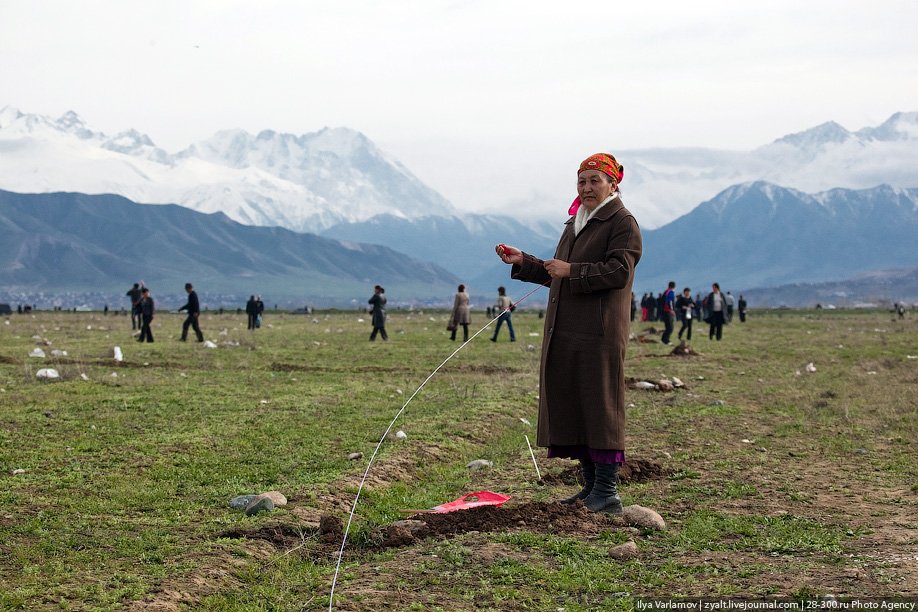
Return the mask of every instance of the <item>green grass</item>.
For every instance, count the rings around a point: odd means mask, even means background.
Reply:
[[[398,510],[432,506],[487,487],[513,496],[513,503],[556,500],[568,491],[538,485],[524,436],[535,442],[541,321],[532,311],[513,314],[519,341],[491,344],[483,333],[453,359],[412,399],[392,429],[408,433],[405,442],[384,441],[362,492],[336,590],[336,606],[349,610],[553,610],[628,609],[634,596],[824,593],[918,594],[902,567],[874,567],[859,546],[864,537],[895,534],[916,544],[918,411],[914,403],[916,322],[873,311],[778,311],[753,313],[748,323],[727,325],[723,342],[710,342],[701,328],[693,344],[702,357],[675,359],[660,344],[631,345],[625,375],[648,380],[677,375],[688,387],[675,393],[627,392],[629,456],[658,462],[672,470],[667,479],[624,488],[625,501],[656,508],[670,525],[663,533],[611,524],[597,539],[525,532],[471,534],[397,550],[373,551],[380,528],[403,516]],[[205,610],[326,610],[335,559],[319,553],[314,518],[325,511],[346,519],[368,460],[393,417],[436,367],[459,345],[448,341],[445,312],[391,312],[388,326],[391,342],[368,343],[369,319],[359,313],[321,313],[314,317],[268,315],[265,328],[248,333],[244,316],[205,314],[201,326],[219,349],[176,342],[182,318],[166,314],[156,318],[154,345],[133,343],[128,318],[66,313],[12,316],[0,329],[0,610],[123,610],[140,601]],[[290,498],[290,506],[250,518],[227,507],[231,496],[277,489]],[[300,539],[296,549],[220,535],[280,525]],[[611,563],[606,550],[633,538],[642,552],[637,560]],[[833,576],[854,563],[869,568],[876,580],[838,583]],[[45,361],[29,357],[35,335],[50,340]],[[543,472],[556,472],[568,464],[535,451]],[[40,367],[57,367],[63,379],[45,382],[34,376]],[[464,464],[479,457],[494,461],[494,468],[471,473]],[[121,346],[126,361],[113,362],[109,350]],[[366,456],[355,463],[345,457],[358,450]],[[49,357],[54,347],[68,351],[67,357]]]

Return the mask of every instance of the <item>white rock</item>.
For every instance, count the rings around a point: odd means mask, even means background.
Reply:
[[[524,417],[520,417],[520,421],[527,425],[531,426],[531,422],[527,419]]]
[[[407,439],[407,435],[404,431],[400,430],[396,432],[395,437],[398,439]]]
[[[36,373],[36,377],[40,378],[55,379],[60,378],[58,371],[52,368],[41,368]]]
[[[637,505],[632,505],[624,508],[623,513],[623,518],[626,524],[638,526],[653,529],[661,530],[665,529],[665,522],[659,514],[651,509]]]
[[[216,344],[209,340],[208,340],[203,343],[204,348],[217,348]]]
[[[90,380],[89,379],[89,378],[85,373],[81,373],[81,378],[86,381]]]
[[[353,452],[355,453],[350,453],[347,457],[347,459],[353,461],[361,458],[365,455],[361,452]]]
[[[812,362],[811,362],[806,365],[806,368],[805,368],[807,372],[815,372],[816,368]]]
[[[29,353],[29,357],[44,358],[47,356],[41,348],[35,348]]]
[[[51,350],[51,354],[55,356],[67,356],[67,351],[58,349]]]
[[[676,377],[672,377],[672,382],[675,388],[681,388],[685,386],[684,382],[680,380],[680,379]]]
[[[635,388],[640,389],[655,389],[656,385],[652,383],[645,381],[639,381],[634,384]]]
[[[116,372],[112,372],[110,375],[111,377],[116,378],[118,377],[118,374]]]
[[[113,356],[116,361],[123,361],[123,354],[121,348],[117,346],[113,347]]]
[[[359,323],[363,323],[366,321],[362,318],[358,318],[357,322]]]
[[[224,336],[228,335],[228,331],[225,327],[224,329],[220,331],[218,335]]]
[[[25,473],[25,470],[20,468],[21,469],[15,469],[10,472],[15,475],[16,475]]]
[[[466,467],[472,470],[477,470],[485,468],[489,468],[493,467],[493,463],[494,462],[482,459],[469,462]]]

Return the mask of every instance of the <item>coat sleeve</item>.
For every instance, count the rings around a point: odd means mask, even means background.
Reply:
[[[523,252],[522,255],[524,259],[522,265],[513,264],[511,271],[511,279],[540,284],[545,284],[551,281],[551,277],[545,269],[542,261],[527,253]]]
[[[592,263],[571,263],[570,287],[573,293],[584,293],[612,289],[621,289],[627,286],[633,277],[635,267],[642,255],[642,236],[633,216],[628,215],[619,221],[610,234],[603,261]]]

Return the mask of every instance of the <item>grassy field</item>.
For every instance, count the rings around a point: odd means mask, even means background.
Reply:
[[[513,496],[506,508],[568,496],[575,487],[549,483],[572,462],[546,459],[544,449],[534,449],[545,481],[539,483],[524,435],[534,441],[541,321],[534,312],[516,311],[517,342],[489,342],[486,330],[447,363],[414,398],[394,426],[408,437],[384,442],[370,470],[353,520],[335,589],[334,610],[631,610],[637,597],[725,597],[918,596],[918,357],[918,320],[875,311],[764,311],[726,327],[723,342],[711,342],[702,328],[691,343],[699,356],[675,357],[659,343],[632,343],[625,375],[644,381],[676,376],[687,386],[672,392],[628,390],[628,457],[658,463],[669,475],[622,488],[624,502],[654,508],[668,523],[663,532],[631,527],[610,520],[590,536],[558,529],[478,530],[397,548],[379,548],[380,532],[410,508],[427,508],[484,488]],[[96,314],[43,312],[0,319],[0,610],[327,610],[337,557],[319,538],[319,517],[333,514],[346,522],[365,468],[388,424],[415,390],[457,346],[445,332],[447,312],[389,311],[389,342],[368,343],[369,317],[352,311],[296,316],[267,313],[263,329],[247,332],[245,316],[204,314],[201,327],[218,348],[178,342],[182,317],[163,313],[154,323],[155,344],[134,343],[128,318]],[[273,490],[284,493],[288,505],[250,517],[227,506],[233,496]],[[612,560],[607,550],[633,540],[640,554],[629,562]],[[464,466],[473,459],[493,460],[492,468],[473,472]],[[43,381],[35,373],[52,366],[62,378]],[[475,312],[472,332],[485,324],[485,314]],[[28,357],[39,342],[47,358]],[[123,349],[124,361],[111,359],[114,346]],[[652,325],[634,323],[635,333]]]

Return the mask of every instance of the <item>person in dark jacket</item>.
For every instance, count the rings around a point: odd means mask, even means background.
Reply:
[[[141,327],[142,323],[141,318],[141,314],[138,306],[142,297],[143,282],[139,283],[134,283],[132,288],[125,294],[130,297],[132,306],[131,312],[132,330]]]
[[[695,316],[695,303],[691,296],[690,289],[687,287],[683,289],[682,295],[677,298],[675,304],[675,308],[677,316],[681,317],[682,325],[677,337],[681,340],[684,332],[687,332],[686,340],[691,340],[692,330],[692,323]]]
[[[246,305],[246,311],[248,318],[248,325],[247,329],[251,330],[255,329],[255,323],[257,315],[257,306],[255,296],[251,295],[249,300]]]
[[[745,322],[746,318],[747,301],[744,298],[742,294],[741,294],[738,301],[737,306],[738,306],[739,316],[740,322]]]
[[[723,327],[728,321],[726,314],[727,312],[727,306],[725,296],[721,293],[719,283],[713,283],[712,290],[705,299],[705,307],[707,315],[707,321],[710,325],[709,338],[713,340],[716,337],[717,342],[721,340]]]
[[[139,308],[141,315],[141,335],[137,341],[152,343],[154,342],[150,326],[154,316],[154,300],[150,296],[150,292],[148,288],[144,287],[142,291],[142,296],[139,304]]]
[[[385,328],[386,315],[385,308],[387,299],[384,294],[384,288],[377,284],[374,289],[374,294],[367,302],[372,305],[371,311],[373,330],[370,336],[370,341],[375,341],[377,333],[380,333],[383,341],[387,341],[388,337]]]
[[[256,307],[256,312],[255,327],[259,329],[262,321],[262,313],[264,312],[265,308],[264,302],[262,300],[260,294],[256,299],[255,303]]]
[[[178,309],[180,312],[187,309],[188,316],[184,322],[182,332],[181,341],[186,341],[189,326],[193,328],[196,334],[198,342],[203,342],[204,338],[199,326],[199,321],[200,307],[198,298],[191,283],[186,283],[185,289],[188,294],[188,302]]]
[[[504,263],[512,264],[511,278],[537,284],[550,284],[541,351],[537,445],[549,448],[548,457],[567,457],[579,460],[584,482],[584,489],[561,502],[569,505],[580,499],[590,511],[621,515],[623,510],[617,487],[618,466],[625,462],[625,386],[624,367],[630,328],[630,301],[635,267],[643,254],[641,232],[632,214],[624,206],[618,186],[623,176],[623,169],[612,156],[601,152],[582,161],[577,174],[578,197],[572,205],[553,259],[542,261],[513,247],[497,244],[496,251]]]

